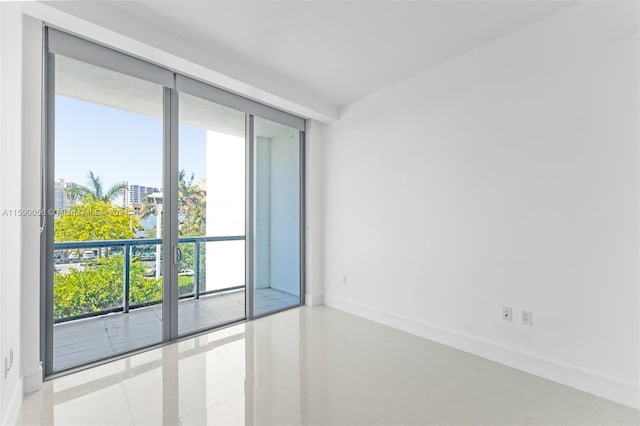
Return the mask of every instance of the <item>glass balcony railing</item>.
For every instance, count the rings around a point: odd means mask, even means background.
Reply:
[[[135,239],[62,242],[54,242],[54,322],[59,323],[118,312],[126,314],[132,309],[155,305],[162,303],[163,269],[162,239]],[[245,241],[245,236],[203,236],[201,237],[182,237],[178,239],[180,256],[178,270],[178,285],[179,299],[193,298],[197,299],[204,295],[227,292],[244,288],[244,283],[235,283],[207,285],[206,272],[206,248],[209,243],[228,241]]]

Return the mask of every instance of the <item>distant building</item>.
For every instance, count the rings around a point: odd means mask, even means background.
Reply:
[[[54,204],[56,210],[65,210],[65,203],[66,195],[64,190],[65,188],[65,184],[64,180],[60,179],[55,181],[54,186],[55,201]]]
[[[54,184],[54,206],[57,211],[69,209],[68,208],[72,205],[77,203],[81,200],[74,200],[68,193],[68,188],[78,185],[72,182],[67,182],[63,179],[57,179]]]
[[[138,185],[133,184],[129,184],[127,188],[120,191],[111,203],[115,205],[124,208],[132,207],[135,210],[140,210],[143,202],[146,195],[156,192],[158,192],[158,188]]]
[[[142,213],[144,207],[142,203],[131,203],[128,207],[132,210],[134,214],[138,215]]]
[[[156,192],[158,192],[158,188],[153,187],[149,187],[137,185],[128,185],[128,205],[133,204],[139,204],[143,202],[146,195]]]

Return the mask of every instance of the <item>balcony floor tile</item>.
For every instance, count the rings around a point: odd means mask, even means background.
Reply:
[[[103,359],[139,348],[160,343],[162,334],[162,308],[160,304],[149,307],[133,309],[127,314],[117,313],[56,324],[54,328],[54,367],[55,371]],[[188,299],[179,302],[178,327],[181,334],[203,329],[245,318],[244,289],[223,294],[202,296],[198,299]],[[256,290],[255,310],[258,315],[297,304],[298,300],[295,296],[276,290],[268,288]]]

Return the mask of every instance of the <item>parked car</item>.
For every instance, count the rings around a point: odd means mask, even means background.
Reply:
[[[153,266],[146,268],[144,272],[144,276],[147,277],[154,277],[156,274],[156,267],[154,264]]]
[[[191,269],[180,269],[179,271],[179,275],[188,276],[192,276],[194,275],[194,271]]]
[[[95,252],[94,254],[93,250],[85,250],[82,256],[84,260],[91,260],[95,258]]]
[[[80,255],[79,251],[75,250],[73,251],[71,251],[68,256],[69,262],[79,262],[80,260]]]
[[[155,261],[156,259],[156,254],[152,252],[144,252],[140,254],[139,259],[141,261]]]

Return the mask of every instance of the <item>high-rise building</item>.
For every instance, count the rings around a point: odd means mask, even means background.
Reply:
[[[154,192],[158,192],[157,188],[138,185],[128,185],[128,191],[127,206],[134,203],[137,204],[142,203],[146,195]]]
[[[144,186],[141,185],[129,184],[127,188],[120,191],[113,200],[111,204],[124,208],[135,206],[140,206],[144,200],[144,197],[148,194],[159,191],[157,188]]]
[[[63,210],[67,209],[72,205],[78,202],[80,200],[74,200],[68,193],[68,188],[78,185],[72,182],[67,182],[63,179],[60,178],[55,181],[54,186],[54,195],[55,197],[54,206],[56,210]]]
[[[65,183],[63,179],[58,179],[54,184],[55,201],[54,204],[56,210],[61,210],[65,209],[65,190],[64,192],[65,187]]]

